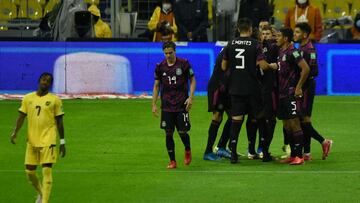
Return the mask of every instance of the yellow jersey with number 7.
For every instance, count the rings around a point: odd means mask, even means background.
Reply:
[[[28,127],[27,142],[34,147],[44,147],[54,145],[56,145],[57,128],[55,116],[60,116],[64,114],[63,110],[62,103],[59,97],[53,94],[49,93],[43,96],[38,96],[35,91],[24,96],[21,106],[19,109],[19,111],[27,115],[28,123]]]

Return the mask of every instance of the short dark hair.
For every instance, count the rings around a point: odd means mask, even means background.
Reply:
[[[45,72],[41,74],[38,80],[40,83],[41,78],[45,76],[49,76],[51,80],[51,85],[53,82],[53,75],[51,73]]]
[[[272,27],[270,26],[264,26],[262,29],[262,31],[264,31],[268,30],[272,32]]]
[[[282,28],[279,30],[282,34],[283,36],[288,38],[288,40],[286,41],[291,42],[293,39],[293,32],[291,28],[285,27],[283,28]]]
[[[295,27],[295,28],[299,28],[302,32],[304,32],[308,34],[308,37],[312,31],[312,30],[309,24],[305,22],[301,22],[303,23],[297,23]]]
[[[245,32],[250,31],[250,30],[252,27],[252,21],[248,18],[240,18],[237,23],[237,28],[238,28],[240,32]]]
[[[164,42],[162,48],[164,50],[167,48],[173,48],[174,52],[176,49],[176,44],[174,42],[170,41],[166,42]]]

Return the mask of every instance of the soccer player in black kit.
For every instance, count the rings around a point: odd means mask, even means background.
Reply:
[[[257,76],[257,63],[262,70],[270,68],[276,69],[276,64],[269,65],[265,60],[265,56],[263,55],[261,46],[256,39],[251,38],[252,30],[252,24],[250,19],[246,18],[241,18],[238,22],[237,28],[241,36],[228,42],[228,44],[224,49],[224,56],[222,62],[222,68],[225,72],[228,68],[230,72],[229,87],[229,92],[231,96],[231,107],[232,121],[230,139],[231,163],[238,163],[237,146],[238,138],[245,114],[251,114],[255,119],[259,118],[262,107],[261,100],[260,85]]]
[[[213,72],[210,79],[208,83],[207,91],[208,103],[208,112],[213,112],[211,123],[208,132],[208,139],[206,148],[204,154],[203,159],[206,160],[214,161],[218,160],[222,157],[226,158],[230,158],[230,152],[226,149],[226,145],[229,139],[230,135],[231,120],[230,111],[230,97],[228,91],[227,82],[228,72],[222,71],[221,66],[222,61],[224,53],[222,49],[217,57]],[[218,131],[220,125],[222,121],[224,112],[226,112],[228,118],[224,126],[221,137],[217,146],[216,154],[213,153],[213,147]]]
[[[273,160],[273,158],[269,153],[269,148],[272,140],[275,127],[276,123],[276,115],[277,93],[277,79],[276,70],[270,69],[263,71],[260,69],[258,74],[259,80],[261,84],[261,93],[263,101],[263,107],[264,117],[258,120],[249,116],[246,123],[247,132],[248,140],[248,158],[251,159],[262,158],[264,162],[267,162]],[[260,35],[263,53],[268,63],[276,63],[279,51],[279,49],[276,43],[272,36],[272,28],[269,26],[263,26]],[[255,153],[255,148],[256,134],[258,128],[259,130],[259,136],[260,134],[258,149]]]
[[[283,163],[288,163],[292,165],[300,165],[304,163],[303,154],[303,132],[300,125],[301,109],[301,105],[303,94],[302,88],[308,76],[310,70],[308,65],[301,55],[299,51],[295,49],[291,42],[293,37],[293,31],[289,28],[282,28],[277,34],[277,44],[280,48],[278,60],[279,103],[278,112],[278,118],[283,120],[283,125],[286,131],[286,134],[290,136],[291,157],[281,161]]]
[[[166,138],[166,145],[170,161],[167,167],[169,169],[175,169],[177,166],[175,156],[175,146],[173,137],[175,126],[185,147],[185,155],[184,164],[189,165],[191,161],[190,138],[187,132],[190,130],[189,111],[191,107],[196,85],[194,74],[191,66],[188,60],[176,57],[176,47],[175,43],[170,41],[164,43],[162,48],[166,59],[156,65],[154,77],[155,79],[153,90],[152,105],[152,112],[157,118],[158,112],[156,102],[157,102],[159,89],[161,93],[161,118],[160,127],[165,130]],[[188,85],[190,79],[190,95],[187,94],[189,89]]]
[[[318,74],[317,54],[315,48],[313,44],[309,38],[311,31],[311,27],[306,23],[299,23],[295,26],[294,33],[294,41],[300,43],[299,51],[305,60],[308,64],[310,68],[310,72],[308,77],[304,85],[303,91],[304,99],[302,107],[303,113],[301,125],[304,135],[304,160],[311,160],[310,148],[311,142],[311,137],[318,141],[322,146],[322,152],[323,150],[322,159],[324,160],[326,159],[330,151],[332,144],[332,140],[326,139],[319,134],[313,127],[311,121],[311,117],[313,104],[315,95],[316,83],[315,78]]]

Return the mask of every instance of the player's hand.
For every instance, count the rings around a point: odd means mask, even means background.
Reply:
[[[65,144],[61,145],[60,144],[60,148],[59,153],[61,157],[64,157],[66,153],[66,151]]]
[[[192,97],[188,97],[188,98],[185,102],[184,104],[186,105],[186,111],[188,111],[189,112],[192,106]]]
[[[295,93],[295,97],[297,98],[301,98],[303,95],[302,89],[297,87],[296,86]]]
[[[13,132],[10,137],[10,141],[12,144],[16,144],[16,141],[17,135]]]
[[[270,68],[274,70],[278,70],[278,67],[276,63],[272,63],[268,65],[270,66]]]
[[[159,116],[158,113],[157,106],[158,105],[154,104],[152,106],[152,112],[154,117],[158,117]]]
[[[188,40],[192,41],[193,35],[193,33],[192,32],[188,32],[187,35]]]

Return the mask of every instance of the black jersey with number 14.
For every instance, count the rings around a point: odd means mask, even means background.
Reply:
[[[164,60],[160,63],[156,65],[155,74],[154,73],[155,80],[160,80],[161,103],[161,107],[163,111],[168,112],[181,112],[185,110],[185,106],[184,103],[188,97],[188,89],[189,91],[188,83],[190,78],[194,76],[192,68],[190,64],[187,59],[176,58],[175,64],[169,66],[166,60]]]

